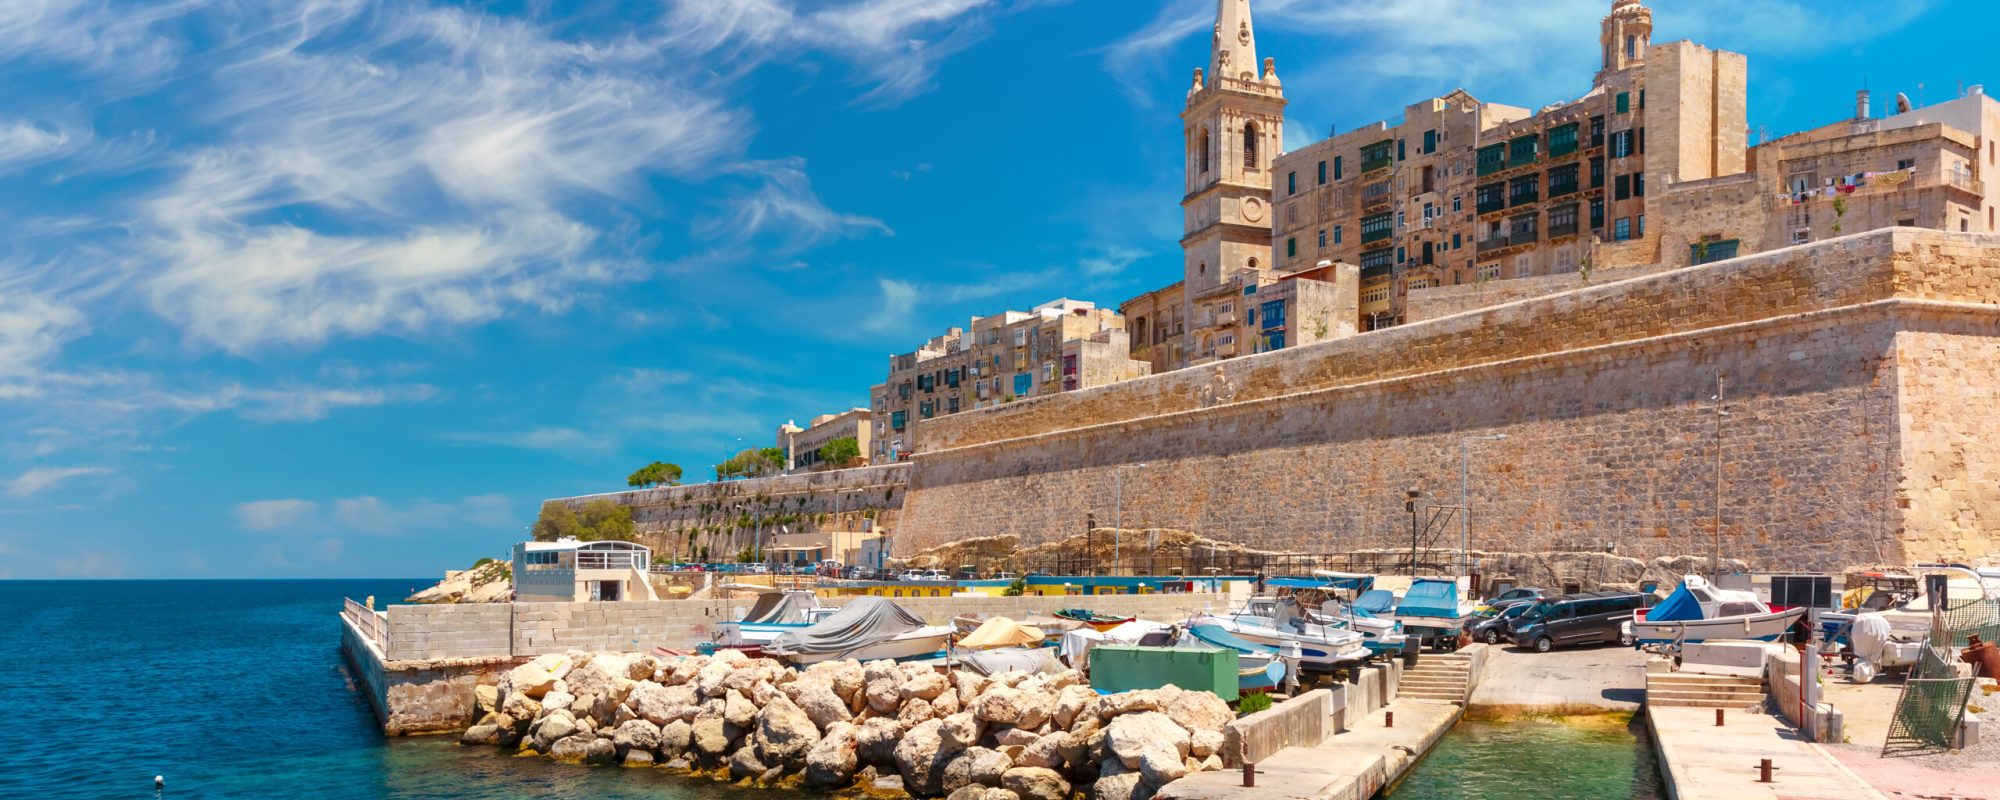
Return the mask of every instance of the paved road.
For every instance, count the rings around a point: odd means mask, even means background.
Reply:
[[[1516,713],[1530,711],[1553,713],[1589,713],[1636,710],[1644,699],[1646,653],[1614,645],[1567,648],[1544,654],[1505,645],[1489,648],[1483,675],[1470,700],[1470,711],[1489,713]]]

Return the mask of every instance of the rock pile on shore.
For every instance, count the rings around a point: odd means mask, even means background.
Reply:
[[[516,747],[571,761],[704,771],[762,785],[803,785],[833,789],[859,784],[957,800],[1065,800],[1078,790],[1101,800],[1146,800],[1160,787],[1193,771],[1222,769],[1223,726],[1235,717],[1226,703],[1211,693],[1167,687],[1099,697],[1074,670],[1055,674],[1006,673],[989,679],[963,670],[946,675],[926,666],[877,662],[832,661],[799,672],[774,661],[725,652],[672,660],[582,651],[541,657],[504,675],[497,686],[479,688],[480,720],[462,736],[462,743]]]

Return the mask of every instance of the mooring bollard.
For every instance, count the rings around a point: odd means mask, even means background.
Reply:
[[[1721,727],[1725,726],[1724,719],[1724,709],[1720,708],[1715,708],[1715,721],[1714,725],[1717,727]]]
[[[1765,783],[1773,783],[1773,772],[1778,769],[1774,766],[1769,758],[1760,759],[1758,766],[1759,776],[1756,782]]]
[[[1385,727],[1390,728],[1394,728],[1394,715],[1393,711],[1385,711]]]
[[[1254,765],[1246,762],[1242,768],[1243,779],[1242,786],[1248,788],[1255,788],[1255,772]]]

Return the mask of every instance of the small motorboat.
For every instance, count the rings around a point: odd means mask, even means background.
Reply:
[[[733,649],[762,646],[784,632],[808,627],[832,615],[839,608],[821,606],[816,593],[809,590],[781,590],[754,586],[747,589],[760,591],[756,601],[740,620],[720,623],[716,627],[713,644],[720,648]]]
[[[1300,650],[1300,668],[1328,671],[1338,666],[1366,661],[1372,655],[1361,632],[1314,623],[1302,613],[1296,600],[1290,597],[1256,597],[1247,602],[1244,607],[1226,615],[1217,616],[1207,615],[1196,617],[1191,626],[1210,624],[1251,643],[1281,648],[1288,644],[1297,644]]]
[[[1133,621],[1134,617],[1119,617],[1100,613],[1085,609],[1063,609],[1055,612],[1056,617],[1081,622],[1098,631],[1107,631],[1129,622]]]
[[[1422,642],[1444,649],[1454,648],[1457,637],[1473,617],[1478,604],[1472,601],[1468,592],[1469,581],[1464,578],[1416,578],[1397,603],[1394,616],[1406,633]]]
[[[929,626],[919,617],[884,598],[860,596],[817,624],[782,632],[761,648],[764,654],[800,666],[831,660],[902,660],[931,657],[944,652],[955,629],[951,626]]]
[[[1273,578],[1267,584],[1281,591],[1289,590],[1299,602],[1303,612],[1309,622],[1335,628],[1345,628],[1363,634],[1363,644],[1375,653],[1399,653],[1404,649],[1405,639],[1400,622],[1360,606],[1361,599],[1377,593],[1373,588],[1375,575],[1315,570],[1312,578]]]
[[[1724,640],[1775,641],[1784,635],[1805,613],[1806,609],[1797,608],[1775,613],[1752,592],[1720,589],[1699,576],[1687,575],[1671,595],[1627,624],[1634,644],[1682,644]]]

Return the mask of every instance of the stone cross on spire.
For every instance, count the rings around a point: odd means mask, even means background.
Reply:
[[[1254,37],[1249,0],[1218,0],[1217,24],[1214,33],[1209,73],[1211,81],[1226,77],[1244,80],[1257,80],[1261,74]]]

